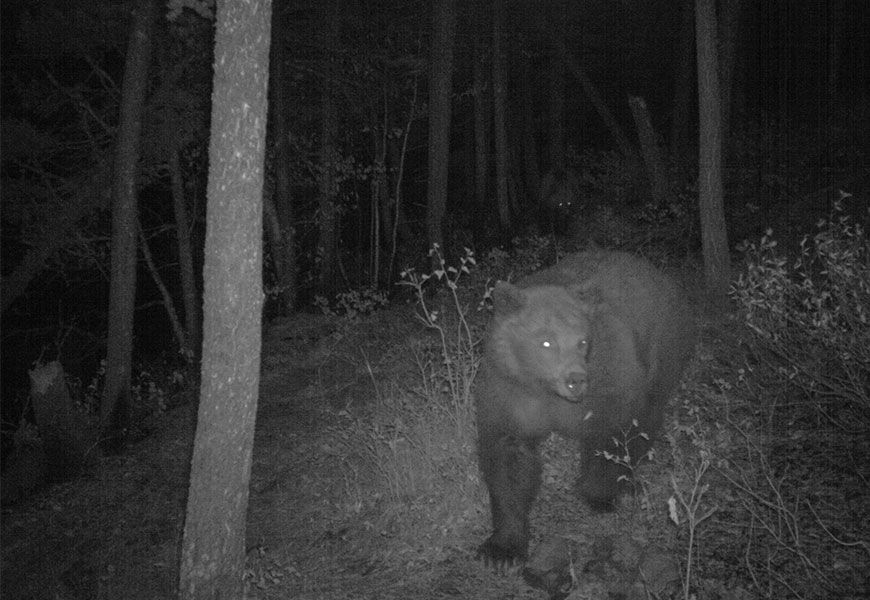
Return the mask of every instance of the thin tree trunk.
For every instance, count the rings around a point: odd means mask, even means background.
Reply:
[[[81,219],[92,212],[109,204],[111,197],[106,188],[111,185],[108,166],[99,166],[90,182],[84,186],[72,197],[57,197],[52,200],[55,210],[48,211],[48,216],[39,236],[31,246],[21,262],[0,283],[0,313],[5,312],[8,307],[26,292],[32,280],[45,268],[45,263],[69,240],[68,235],[78,224]]]
[[[455,0],[435,0],[433,4],[433,28],[429,85],[429,145],[426,225],[427,229],[427,242],[430,248],[437,244],[444,249],[442,223],[446,208],[448,181],[449,151],[452,113],[452,90],[453,50],[456,26],[456,9]]]
[[[141,228],[141,223],[138,223],[139,240],[144,260],[153,280],[159,291],[178,346],[184,353],[189,347],[189,343],[183,327],[180,320],[171,295],[162,278],[153,259],[148,241]]]
[[[332,76],[327,76],[322,80],[321,97],[321,121],[320,160],[322,170],[319,186],[318,200],[320,268],[318,286],[319,293],[331,300],[335,294],[338,271],[337,263],[336,242],[338,219],[336,169],[337,153],[336,148],[338,133],[338,116],[331,86]],[[339,19],[338,0],[333,0],[324,4],[323,9],[329,12],[323,16],[327,24],[324,44],[328,52],[337,52],[340,20]]]
[[[477,2],[475,14],[477,21],[476,34],[474,40],[474,57],[473,68],[474,90],[474,125],[475,147],[475,178],[473,220],[474,239],[481,244],[487,227],[488,203],[489,163],[490,148],[489,125],[491,121],[489,89],[486,65],[486,51],[490,46],[488,42],[490,36],[485,36],[485,32],[491,32],[491,28],[487,27],[484,9],[489,4],[482,2]]]
[[[337,217],[336,170],[337,153],[335,147],[338,130],[338,118],[332,93],[328,86],[328,82],[324,82],[321,101],[321,114],[322,120],[320,154],[322,170],[319,186],[318,203],[320,267],[318,288],[320,293],[330,299],[335,295],[337,271],[336,236]]]
[[[693,81],[696,75],[695,64],[695,45],[694,0],[681,0],[681,8],[680,27],[678,45],[674,67],[674,95],[671,125],[670,142],[670,151],[672,160],[681,167],[686,167],[690,160],[690,138],[691,108],[694,97],[693,90]]]
[[[705,268],[705,280],[708,293],[714,302],[722,302],[726,296],[730,275],[727,237],[723,205],[722,148],[722,130],[716,35],[715,0],[696,0],[696,22],[699,108],[699,194],[702,246]]]
[[[509,154],[506,123],[507,91],[507,83],[505,51],[503,46],[504,26],[504,0],[495,0],[493,15],[493,37],[492,41],[493,49],[493,92],[496,183],[496,197],[500,229],[503,237],[509,237],[511,232],[509,188],[508,180]]]
[[[200,355],[201,349],[201,308],[196,286],[192,246],[190,236],[190,230],[186,204],[180,156],[181,148],[177,145],[169,153],[168,159],[172,193],[180,271],[180,275],[185,319],[186,343],[181,349],[187,359],[191,360]]]
[[[391,157],[390,164],[398,163],[395,175],[394,195],[395,201],[395,208],[391,223],[392,229],[390,233],[391,241],[391,251],[387,273],[387,282],[392,281],[392,277],[400,232],[403,239],[407,240],[411,239],[412,234],[405,218],[402,200],[402,188],[407,150],[410,137],[410,130],[416,116],[416,105],[418,89],[417,81],[415,79],[414,93],[409,111],[407,122],[403,131],[401,146],[398,150],[398,141],[395,137],[388,140],[388,153]]]
[[[191,470],[191,478],[180,560],[179,599],[236,599],[244,596],[245,528],[260,370],[262,292],[262,212],[271,0],[218,0],[212,111],[204,279],[204,336],[200,401]]]
[[[541,185],[538,144],[536,135],[532,91],[531,87],[533,79],[533,74],[528,63],[526,63],[524,80],[522,84],[520,114],[522,133],[522,153],[524,177],[527,190],[527,198],[537,203]]]
[[[128,46],[122,87],[118,137],[116,151],[113,194],[110,290],[105,384],[101,404],[101,426],[105,436],[115,444],[119,443],[129,422],[132,345],[137,258],[137,177],[140,152],[140,135],[143,119],[153,32],[156,15],[156,3],[152,0],[141,0],[134,9],[133,22]]]
[[[547,131],[548,141],[548,170],[555,171],[563,171],[566,166],[566,146],[564,122],[565,92],[565,63],[564,56],[557,55],[551,57],[547,74],[548,78],[549,90],[547,106],[548,127]],[[557,23],[553,24],[554,29],[551,33],[558,41],[560,47],[564,46],[566,33],[566,19],[557,19]]]
[[[270,113],[275,159],[275,191],[266,201],[269,219],[270,243],[274,260],[281,307],[284,314],[291,314],[295,311],[297,295],[295,234],[294,211],[291,181],[291,156],[289,140],[290,136],[288,83],[285,73],[285,56],[287,52],[287,46],[282,38],[284,32],[289,31],[277,14],[273,16],[272,31],[272,48],[270,88],[271,100]]]
[[[732,110],[732,93],[739,34],[739,28],[741,9],[741,0],[720,0],[720,13],[721,17],[718,28],[719,34],[719,78],[721,97],[721,111],[722,131],[724,136],[723,147],[728,148],[727,140],[730,130],[730,122]]]
[[[629,103],[638,132],[639,143],[650,185],[650,191],[654,202],[660,204],[666,201],[668,196],[669,183],[668,172],[657,139],[645,100],[641,97],[629,96]]]
[[[557,38],[553,38],[553,42],[566,67],[580,83],[584,91],[610,133],[616,145],[625,158],[632,164],[632,168],[638,167],[636,153],[633,146],[619,124],[609,110],[599,90],[589,78],[563,42]],[[539,29],[545,30],[542,24]]]

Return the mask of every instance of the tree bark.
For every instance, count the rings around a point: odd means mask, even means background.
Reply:
[[[242,599],[245,552],[245,526],[260,371],[262,292],[262,205],[271,4],[270,0],[218,0],[211,130],[204,279],[204,336],[200,401],[191,469],[191,477],[180,562],[179,597],[183,599]]]
[[[506,121],[507,117],[507,79],[505,59],[505,52],[503,44],[505,12],[504,5],[504,0],[495,0],[493,15],[493,37],[492,41],[493,51],[493,114],[495,146],[496,198],[500,229],[503,238],[509,238],[511,233],[510,205],[508,177],[508,169],[510,160],[508,146]]]
[[[430,248],[437,244],[444,249],[442,223],[446,208],[448,181],[449,151],[452,113],[452,89],[453,53],[456,25],[456,9],[455,0],[435,0],[433,4],[433,32],[431,46],[431,58],[429,84],[429,145],[426,225],[427,229],[427,242]]]
[[[192,248],[181,164],[181,147],[177,144],[169,153],[168,164],[170,174],[179,262],[185,322],[186,342],[181,350],[188,360],[192,360],[201,354],[201,309],[196,283]]]
[[[717,58],[715,0],[696,0],[696,19],[699,113],[699,204],[706,287],[711,300],[717,304],[726,298],[730,276],[727,236],[724,216],[723,199],[721,102],[718,75],[718,62]]]
[[[105,384],[101,404],[101,427],[104,435],[113,445],[119,443],[129,422],[133,324],[134,320],[137,260],[137,178],[140,153],[140,136],[146,96],[152,39],[157,5],[153,0],[140,0],[135,9],[127,53],[122,87],[118,137],[116,149],[113,194],[110,288]]]

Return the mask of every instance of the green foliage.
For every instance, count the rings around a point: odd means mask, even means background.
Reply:
[[[856,427],[866,430],[870,425],[870,276],[870,245],[863,227],[850,221],[837,205],[832,215],[818,223],[818,233],[801,241],[796,259],[792,262],[777,252],[777,244],[769,230],[759,243],[745,243],[741,247],[747,261],[747,271],[739,277],[731,294],[741,307],[743,320],[753,334],[751,348],[757,362],[754,380],[775,396],[800,396],[811,403],[824,419],[850,430]]]

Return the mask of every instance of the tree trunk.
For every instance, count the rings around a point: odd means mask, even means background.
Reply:
[[[566,146],[564,120],[565,94],[565,63],[563,55],[551,56],[548,70],[549,88],[547,112],[548,124],[548,171],[563,171],[566,167]],[[564,46],[566,31],[565,19],[561,19],[554,25],[554,30],[550,33],[559,40],[559,44]]]
[[[99,448],[95,446],[97,432],[88,414],[81,411],[70,396],[62,366],[59,362],[54,361],[47,364],[37,364],[29,373],[31,384],[30,401],[32,405],[34,419],[38,427],[43,450],[46,461],[44,475],[49,482],[63,481],[79,476],[86,466],[95,464],[99,456]]]
[[[242,599],[245,553],[245,526],[260,371],[262,292],[262,204],[271,4],[270,0],[231,1],[218,0],[211,130],[204,279],[204,336],[200,401],[191,469],[191,477],[180,562],[179,597],[183,599]]]
[[[637,129],[640,148],[650,185],[650,190],[653,201],[659,205],[667,201],[668,197],[669,183],[668,171],[658,143],[657,138],[646,103],[642,97],[629,96],[629,103]]]
[[[295,311],[297,292],[294,210],[291,181],[291,157],[289,140],[290,136],[288,82],[285,73],[285,60],[288,46],[283,42],[282,33],[289,30],[282,22],[279,14],[274,14],[272,26],[272,56],[270,61],[272,72],[270,79],[270,115],[275,157],[275,190],[272,196],[264,201],[273,205],[269,209],[268,231],[271,231],[270,242],[276,273],[276,280],[282,313],[289,315]]]
[[[415,80],[413,99],[409,111],[408,118],[399,143],[399,138],[392,137],[387,140],[388,160],[389,164],[396,165],[393,177],[390,181],[394,200],[389,224],[391,228],[389,232],[390,240],[390,257],[386,274],[386,282],[391,283],[398,246],[398,242],[400,238],[406,241],[413,239],[413,234],[404,213],[403,202],[403,185],[406,159],[411,127],[416,117],[417,84]]]
[[[338,130],[338,117],[328,81],[324,81],[321,102],[321,113],[322,121],[320,151],[320,159],[322,170],[320,175],[318,201],[320,266],[318,290],[320,294],[331,300],[336,290],[337,264],[336,241],[337,213],[337,199],[336,162],[338,158],[335,146]]]
[[[338,134],[338,117],[332,85],[333,78],[327,67],[327,76],[323,78],[321,92],[321,126],[320,155],[321,171],[319,183],[318,203],[320,268],[318,284],[318,292],[331,301],[337,288],[337,262],[336,241],[338,220],[337,215],[337,174],[336,163],[338,159],[336,147]],[[324,44],[328,52],[337,52],[340,21],[337,0],[323,3],[323,9],[329,12],[323,16],[328,24]]]
[[[739,37],[739,26],[741,10],[741,0],[721,0],[720,7],[721,19],[718,26],[719,36],[719,78],[721,98],[721,128],[724,136],[723,147],[728,148],[727,140],[730,130],[730,121],[732,109],[732,93],[737,51],[737,44]]]
[[[105,384],[101,404],[101,428],[106,439],[115,445],[122,441],[123,433],[129,422],[133,324],[134,319],[137,260],[137,179],[140,150],[140,138],[147,86],[152,38],[157,7],[154,0],[140,0],[134,9],[133,22],[128,46],[122,87],[118,137],[116,151],[113,193],[110,290]]]
[[[524,177],[527,192],[526,197],[537,205],[541,184],[538,147],[535,123],[535,113],[533,102],[531,84],[533,77],[532,69],[527,61],[525,68],[525,75],[522,82],[520,114],[522,133],[522,153]]]
[[[695,76],[695,51],[694,0],[681,0],[681,15],[678,45],[674,67],[674,95],[670,139],[670,151],[672,160],[678,165],[685,168],[689,163],[691,154],[690,149],[690,138],[691,108],[694,97],[693,90],[693,80]]]
[[[456,26],[456,11],[455,0],[435,0],[433,4],[433,28],[429,85],[429,145],[426,225],[427,229],[427,242],[430,248],[437,244],[444,249],[442,223],[446,208],[450,141],[452,112],[452,92],[453,50]]]
[[[504,0],[495,0],[493,16],[493,37],[492,41],[493,51],[493,112],[495,147],[496,187],[496,199],[498,211],[500,230],[504,241],[508,241],[511,233],[511,223],[509,205],[510,201],[509,196],[508,169],[510,160],[508,146],[506,121],[507,97],[507,80],[505,58],[505,51],[503,46],[504,24],[505,17]]]
[[[563,41],[557,38],[553,38],[553,42],[568,71],[578,80],[586,95],[598,113],[620,151],[629,163],[633,170],[640,166],[633,146],[619,124],[609,110],[600,92],[570,52]],[[539,29],[546,32],[546,27],[539,22]]]
[[[106,189],[112,184],[109,175],[111,168],[107,165],[99,165],[94,170],[93,176],[87,184],[78,189],[78,193],[71,197],[59,197],[54,200],[54,210],[47,211],[49,215],[38,237],[19,264],[0,283],[0,313],[5,313],[8,307],[25,293],[32,280],[45,268],[45,264],[68,240],[69,233],[74,230],[80,220],[97,209],[110,205],[112,195]]]
[[[180,350],[186,354],[189,347],[189,341],[177,313],[173,299],[160,274],[157,266],[154,261],[148,241],[141,227],[141,223],[137,221],[137,227],[139,234],[139,240],[144,260],[154,282],[160,293],[175,338]]]
[[[201,307],[196,285],[192,246],[190,235],[190,228],[184,191],[183,174],[181,164],[181,148],[177,142],[175,148],[170,150],[168,159],[173,203],[180,272],[180,277],[183,299],[186,336],[186,345],[180,349],[188,360],[193,360],[201,354]]]
[[[486,64],[486,51],[489,46],[485,32],[492,32],[486,25],[484,7],[489,5],[483,2],[477,2],[475,8],[475,16],[477,23],[474,45],[473,77],[474,81],[474,114],[475,164],[473,224],[475,242],[482,243],[487,230],[490,139],[489,134],[489,125],[491,121],[489,97]]]
[[[723,205],[722,140],[721,111],[716,36],[715,0],[696,0],[696,18],[699,114],[699,204],[706,287],[711,299],[717,303],[724,301],[727,293],[730,276],[727,236]]]

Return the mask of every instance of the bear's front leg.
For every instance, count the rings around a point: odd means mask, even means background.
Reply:
[[[541,475],[541,461],[537,452],[538,439],[522,439],[513,435],[497,434],[480,431],[479,450],[482,473],[489,492],[494,533],[479,548],[478,557],[498,572],[504,572],[527,559],[530,534],[529,514],[540,485]]]

